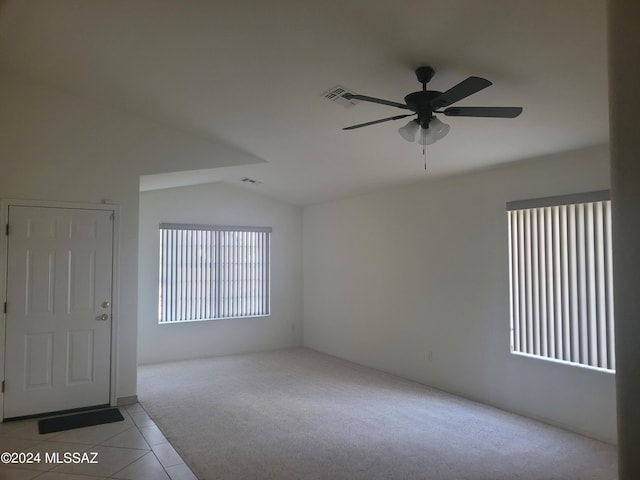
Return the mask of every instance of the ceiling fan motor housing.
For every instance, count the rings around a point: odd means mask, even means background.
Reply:
[[[436,91],[425,90],[408,94],[404,98],[406,104],[410,109],[418,114],[417,120],[421,127],[426,129],[433,114],[433,110],[430,101],[442,94],[442,92]]]

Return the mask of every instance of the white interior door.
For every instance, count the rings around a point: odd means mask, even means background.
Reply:
[[[7,307],[6,324],[4,418],[8,418],[96,405],[108,404],[110,399],[112,265],[113,220],[112,211],[65,208],[10,206],[7,269]]]

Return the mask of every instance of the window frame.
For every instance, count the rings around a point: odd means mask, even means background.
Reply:
[[[610,194],[608,189],[592,192],[507,202],[509,283],[510,353],[610,373],[615,373],[615,320],[613,310],[612,241]]]
[[[271,227],[169,223],[159,223],[158,325],[164,325],[202,321],[269,316],[271,312]]]

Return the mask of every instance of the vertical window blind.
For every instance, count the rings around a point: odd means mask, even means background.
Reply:
[[[511,352],[577,364],[611,371],[615,370],[611,219],[611,207],[607,191],[578,195],[509,203],[507,207],[508,222],[511,325]]]
[[[270,241],[271,227],[246,227],[170,224],[160,224],[160,241],[159,324],[236,317],[263,316],[270,314]]]

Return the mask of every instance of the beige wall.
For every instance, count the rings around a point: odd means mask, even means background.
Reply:
[[[608,147],[604,146],[457,177],[433,181],[309,207],[304,209],[305,346],[416,380],[451,392],[613,442],[616,437],[614,375],[517,356],[509,354],[509,315],[507,245],[505,205],[507,201],[604,189],[609,187]]]

